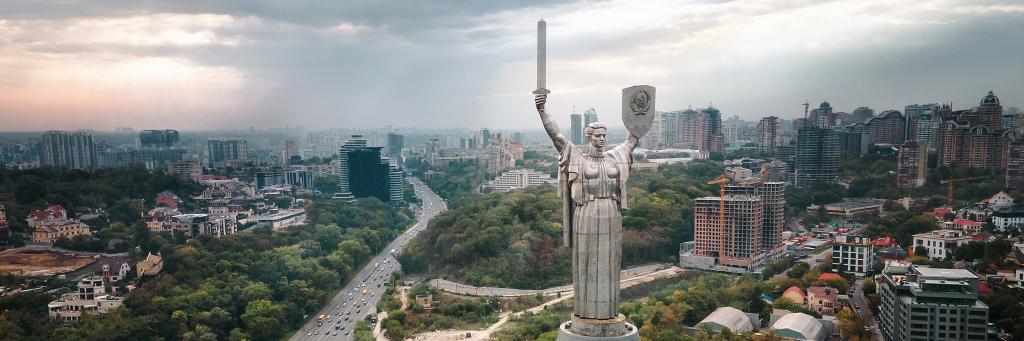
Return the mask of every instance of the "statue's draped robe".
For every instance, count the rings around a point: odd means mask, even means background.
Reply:
[[[583,152],[575,145],[568,143],[562,152],[559,161],[559,196],[563,198],[563,225],[565,246],[572,248],[573,260],[574,312],[578,317],[592,319],[612,319],[618,317],[618,309],[622,230],[621,210],[627,207],[625,186],[632,160],[632,147],[625,143],[605,152],[603,157],[593,157]]]

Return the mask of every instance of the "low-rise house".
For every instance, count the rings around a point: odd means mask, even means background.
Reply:
[[[838,274],[834,273],[829,273],[825,272],[827,273],[823,273],[819,276],[818,280],[823,282],[836,279],[843,279],[843,277]]]
[[[976,203],[957,211],[956,216],[960,218],[968,219],[985,222],[990,221],[992,216],[997,211],[989,206],[981,203]]]
[[[838,290],[831,287],[827,287],[812,286],[807,289],[807,309],[818,313],[822,315],[835,315],[839,308],[838,299]]]
[[[106,293],[103,279],[98,276],[90,276],[79,281],[77,292],[69,293],[62,295],[60,299],[53,301],[48,304],[48,315],[50,320],[75,321],[80,320],[82,314],[104,314],[123,305],[124,299],[123,297]]]
[[[1013,206],[1014,202],[1013,198],[1004,191],[1001,191],[991,197],[986,199],[981,202],[996,211],[1007,209]]]
[[[162,206],[171,208],[177,210],[179,209],[183,202],[178,196],[173,193],[169,191],[163,191],[156,196],[155,203],[158,206]]]
[[[952,212],[951,208],[947,207],[938,207],[933,209],[931,213],[935,218],[938,221],[943,221],[947,218],[946,217],[952,214]]]
[[[166,223],[170,221],[171,217],[182,213],[179,210],[164,206],[160,206],[146,212],[144,219],[148,228],[152,231],[160,231]]]
[[[149,253],[145,259],[137,263],[136,268],[138,278],[142,278],[148,276],[156,276],[162,271],[163,263],[162,257],[158,254],[156,255]]]
[[[782,298],[785,298],[798,305],[802,306],[806,306],[806,296],[803,290],[796,286],[791,286],[783,293]]]
[[[1024,252],[1016,249],[1013,249],[1004,257],[1003,262],[1006,263],[1010,263],[1015,264],[1019,266],[1024,264]]]
[[[920,256],[926,256],[919,254],[922,247],[927,250],[927,258],[938,260],[945,260],[952,255],[953,251],[958,247],[971,241],[972,237],[959,230],[937,230],[914,235],[912,245],[914,254]]]
[[[60,205],[51,205],[45,209],[32,211],[26,218],[26,224],[30,227],[34,227],[41,221],[52,219],[67,219],[68,217],[66,209]]]
[[[64,238],[72,238],[81,235],[87,235],[91,234],[89,225],[83,223],[77,220],[71,219],[47,219],[37,223],[32,235],[32,241],[40,243],[53,243],[59,239]]]
[[[967,219],[957,218],[952,221],[948,222],[942,222],[941,224],[943,229],[956,230],[960,230],[968,234],[974,234],[980,232],[983,224],[979,222]]]
[[[130,259],[126,257],[110,257],[106,258],[102,258],[89,265],[89,269],[93,272],[94,275],[99,276],[106,282],[116,282],[126,278],[126,277],[131,271]]]

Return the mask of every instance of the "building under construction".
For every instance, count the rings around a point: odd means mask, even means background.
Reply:
[[[708,270],[741,273],[761,271],[768,261],[779,258],[784,251],[780,245],[785,224],[785,182],[764,182],[759,178],[728,178],[724,176],[713,182],[721,186],[720,196],[712,197],[704,197],[696,199],[694,215],[694,241],[681,244],[680,249],[680,262],[684,267]],[[766,175],[763,170],[761,176]]]

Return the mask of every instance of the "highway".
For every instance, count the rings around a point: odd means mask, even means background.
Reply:
[[[416,223],[400,235],[375,257],[319,312],[310,316],[306,324],[289,339],[293,341],[320,340],[352,340],[356,323],[368,315],[376,315],[376,306],[392,273],[399,271],[400,266],[394,256],[411,240],[420,232],[425,229],[430,219],[447,209],[445,202],[435,193],[417,179],[409,177],[409,179],[422,203],[422,208]],[[322,322],[318,319],[321,315],[325,316]]]

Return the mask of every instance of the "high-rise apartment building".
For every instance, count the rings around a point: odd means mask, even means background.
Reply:
[[[480,143],[479,143],[478,147],[482,148],[486,148],[487,145],[490,144],[491,138],[491,134],[489,129],[487,128],[481,128],[479,132]]]
[[[707,151],[713,154],[720,154],[724,153],[725,140],[722,128],[723,127],[720,110],[713,107],[710,107],[700,110],[700,116],[701,120],[699,138],[698,149],[702,151]]]
[[[694,255],[717,257],[719,264],[737,267],[749,267],[762,248],[761,244],[762,236],[762,204],[759,197],[752,195],[730,195],[726,194],[723,201],[720,197],[703,197],[696,200],[694,212],[694,238],[695,244]]]
[[[590,108],[584,112],[584,127],[592,123],[598,122],[598,116],[595,109],[594,108]]]
[[[183,160],[179,161],[169,162],[167,166],[167,173],[174,176],[196,182],[200,181],[202,177],[202,168],[200,162],[197,160]]]
[[[828,128],[836,125],[834,121],[833,110],[829,102],[825,101],[820,104],[818,108],[811,110],[808,117],[808,124],[813,127],[822,128]]]
[[[298,148],[296,146],[295,141],[291,139],[286,139],[284,145],[282,152],[282,164],[286,165],[291,164],[291,160],[293,156],[299,156]]]
[[[389,202],[397,206],[404,202],[404,181],[402,169],[400,168],[395,160],[382,160],[383,162],[387,162],[389,165],[388,180],[389,178]]]
[[[165,130],[144,130],[139,133],[139,139],[140,147],[144,149],[151,149],[170,148],[176,146],[180,140],[180,135],[178,131],[169,129]]]
[[[881,299],[878,316],[880,331],[886,341],[922,340],[987,340],[988,331],[987,322],[989,307],[979,299],[979,276],[969,270],[934,268],[906,263],[889,262],[883,271],[882,282],[880,287]]]
[[[935,108],[939,104],[932,103],[930,104],[914,104],[905,106],[903,114],[906,119],[906,125],[904,129],[906,132],[906,139],[909,140],[913,139],[918,141],[919,121],[923,120],[927,120],[930,126],[930,120]]]
[[[62,167],[76,169],[92,169],[98,167],[97,147],[93,140],[92,134],[88,132],[48,131],[42,135],[42,139],[40,143],[40,163],[45,166]]]
[[[870,119],[866,122],[866,126],[868,134],[869,144],[875,145],[882,144],[897,146],[901,144],[905,141],[906,125],[907,120],[899,111],[891,110],[882,111],[877,117]]]
[[[782,233],[785,228],[785,209],[786,205],[785,196],[786,182],[770,182],[763,179],[756,178],[754,179],[740,179],[733,184],[726,186],[726,195],[753,195],[760,199],[762,218],[760,241],[761,251],[771,250],[782,242]]]
[[[663,134],[662,142],[666,145],[671,146],[675,146],[680,143],[679,138],[680,137],[679,130],[680,129],[679,122],[679,116],[683,115],[683,112],[663,112],[661,118],[661,122]],[[688,112],[693,110],[687,110]]]
[[[826,128],[805,128],[798,131],[798,141],[794,179],[794,186],[801,187],[817,183],[835,184],[838,180],[839,154],[837,146],[837,138],[834,130]]]
[[[939,153],[938,161],[941,166],[952,167],[988,169],[1005,169],[1007,160],[1006,155],[1015,136],[1012,131],[1003,129],[1001,123],[1002,107],[998,98],[990,91],[973,110],[955,111],[940,109],[939,118],[943,121],[937,132],[936,140],[938,144],[937,149]]]
[[[918,141],[911,140],[904,143],[900,146],[898,158],[897,181],[897,188],[902,189],[909,189],[918,188],[924,185],[927,173],[927,162],[928,152],[926,146]]]
[[[404,149],[404,143],[405,137],[403,135],[389,131],[387,139],[387,156],[396,160],[401,165],[402,150]]]
[[[517,160],[521,160],[523,157],[524,150],[522,145],[510,143],[510,141],[502,139],[500,138],[493,139],[492,143],[487,146],[484,153],[483,165],[487,173],[498,173],[510,169],[515,166]]]
[[[837,147],[839,151],[839,155],[841,159],[856,157],[867,153],[869,148],[868,141],[868,134],[863,131],[848,129],[844,128],[842,129],[836,129],[835,132],[837,139]]]
[[[663,120],[664,112],[655,112],[655,116],[651,128],[648,133],[642,137],[639,144],[641,148],[650,149],[657,149],[664,145],[665,145],[664,139],[665,133],[664,118]]]
[[[851,115],[851,121],[855,122],[858,121],[863,121],[868,119],[874,116],[874,110],[867,107],[859,107],[855,109]]]
[[[353,135],[339,148],[338,155],[339,191],[334,194],[333,198],[349,201],[353,201],[355,198],[350,188],[349,158],[348,153],[359,148],[366,147],[368,141],[361,135]],[[433,147],[438,148],[436,140],[433,140]],[[428,147],[431,146],[431,143],[427,143]]]
[[[1006,184],[1007,189],[1019,190],[1024,189],[1024,139],[1016,139],[1010,145],[1007,157]]]
[[[678,127],[676,129],[677,135],[675,139],[675,145],[686,148],[695,149],[699,149],[699,144],[703,139],[703,121],[699,112],[691,109],[688,109],[679,113],[676,118]]]
[[[775,154],[775,148],[781,145],[781,127],[778,116],[769,116],[761,119],[758,124],[756,130],[757,132],[756,139],[761,152],[768,154]]]
[[[573,144],[579,146],[584,146],[584,126],[582,120],[582,115],[574,112],[570,116],[570,139]]]
[[[247,140],[208,140],[208,157],[210,165],[213,166],[219,163],[244,163],[247,159]]]

